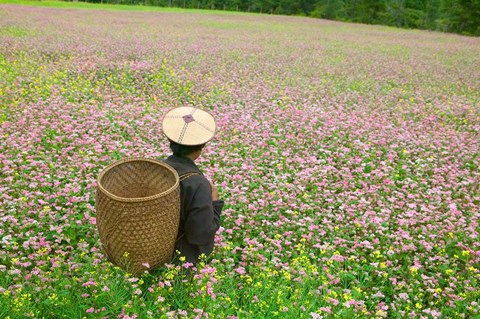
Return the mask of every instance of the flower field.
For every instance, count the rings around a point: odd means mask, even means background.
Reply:
[[[480,318],[480,39],[446,34],[342,23],[307,18],[192,11],[90,10],[1,4],[0,17],[0,318],[439,318]],[[183,266],[168,265],[137,278],[108,263],[100,249],[95,223],[95,188],[97,173],[112,161],[127,156],[167,157],[169,149],[161,130],[161,118],[170,108],[187,104],[208,110],[217,118],[218,133],[199,160],[199,166],[219,187],[220,196],[226,203],[214,253],[189,274]]]

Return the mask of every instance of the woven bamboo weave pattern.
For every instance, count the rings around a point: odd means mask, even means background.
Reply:
[[[137,274],[170,261],[174,252],[175,241],[178,233],[180,204],[179,193],[179,178],[175,170],[166,163],[152,159],[140,158],[127,158],[114,163],[105,168],[99,175],[97,181],[97,196],[96,201],[97,225],[103,249],[110,261],[114,264],[130,272]]]

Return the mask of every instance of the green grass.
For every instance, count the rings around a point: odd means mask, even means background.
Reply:
[[[0,27],[0,35],[6,35],[14,37],[25,37],[36,33],[31,30],[30,30],[16,26],[3,26],[5,27]]]
[[[187,13],[217,14],[220,12],[223,14],[231,14],[238,15],[253,14],[251,13],[238,12],[230,11],[220,11],[200,9],[189,9],[169,7],[160,7],[139,5],[101,4],[81,2],[72,2],[49,0],[51,1],[19,0],[0,0],[0,4],[9,4],[22,5],[46,7],[73,9],[90,9],[99,10],[128,11],[151,12]]]

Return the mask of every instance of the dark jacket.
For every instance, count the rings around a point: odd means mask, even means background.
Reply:
[[[200,255],[203,254],[208,255],[213,251],[215,234],[220,226],[220,216],[224,203],[222,200],[212,201],[211,188],[210,183],[192,160],[188,158],[173,155],[164,160],[175,169],[180,176],[189,173],[199,173],[180,182],[181,195],[180,223],[179,232],[176,245],[176,250],[186,257],[186,261],[196,264]]]

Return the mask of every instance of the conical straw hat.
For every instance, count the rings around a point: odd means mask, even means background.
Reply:
[[[164,116],[162,124],[164,134],[171,140],[179,144],[190,146],[204,144],[212,139],[216,130],[215,120],[211,114],[205,111],[192,107],[178,107],[171,110]]]

